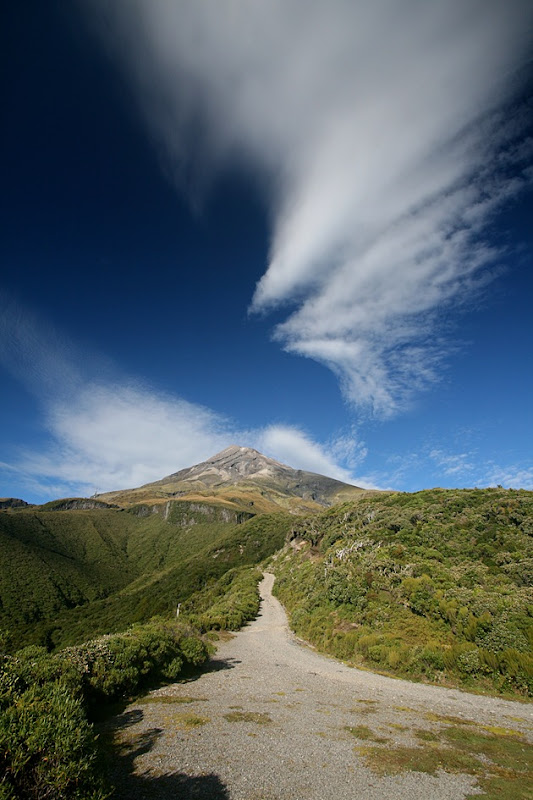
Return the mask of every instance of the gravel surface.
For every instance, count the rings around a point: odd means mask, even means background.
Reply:
[[[258,618],[233,637],[220,643],[210,669],[192,680],[165,687],[134,703],[109,723],[120,749],[112,770],[119,798],[204,798],[208,800],[383,800],[459,800],[478,791],[473,776],[411,772],[381,778],[366,767],[362,748],[370,742],[358,740],[347,728],[365,725],[380,740],[385,761],[390,746],[421,744],[412,734],[413,729],[439,730],[439,717],[450,716],[492,726],[508,727],[531,737],[533,726],[531,705],[398,680],[347,667],[336,660],[321,655],[296,640],[288,628],[285,611],[271,593],[274,577],[267,573],[261,585],[262,606]]]

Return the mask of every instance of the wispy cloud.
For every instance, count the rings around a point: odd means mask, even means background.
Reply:
[[[533,467],[529,464],[522,463],[498,464],[492,459],[483,459],[478,452],[462,453],[447,452],[443,449],[430,450],[429,457],[450,481],[457,486],[476,486],[480,488],[500,486],[507,488],[514,488],[533,489]]]
[[[473,454],[469,453],[447,453],[442,450],[433,449],[429,454],[430,459],[440,468],[445,475],[450,476],[460,476],[463,480],[467,474],[471,476],[474,469]]]
[[[299,428],[281,425],[270,425],[254,437],[258,449],[271,456],[293,467],[329,476],[348,483],[355,483],[363,488],[376,488],[375,484],[363,478],[355,478],[352,470],[340,465],[347,463],[353,466],[354,462],[353,456],[355,448],[359,446],[360,454],[358,464],[363,460],[366,453],[364,446],[352,439],[349,443],[347,437],[342,443],[337,440],[325,445],[317,442]]]
[[[139,101],[170,173],[184,184],[192,173],[200,186],[223,165],[238,161],[263,176],[271,208],[273,228],[269,262],[251,303],[258,313],[289,304],[290,312],[273,334],[286,350],[317,360],[336,372],[348,400],[386,418],[407,407],[413,394],[436,381],[448,348],[441,327],[442,311],[465,303],[479,292],[501,254],[492,247],[484,231],[494,212],[532,180],[522,114],[506,107],[520,87],[520,70],[528,56],[533,7],[527,0],[449,0],[445,3],[387,0],[377,2],[284,0],[262,2],[117,0],[112,5],[94,0],[86,4],[133,82]]]
[[[296,427],[267,425],[262,429],[243,431],[236,423],[213,410],[120,376],[107,361],[94,355],[90,358],[63,339],[55,330],[12,300],[5,303],[0,318],[1,341],[0,364],[20,378],[41,402],[43,431],[48,434],[46,443],[38,448],[18,449],[11,459],[0,463],[0,470],[41,499],[72,495],[87,496],[95,492],[138,486],[204,460],[232,443],[253,446],[294,467],[320,472],[350,482],[358,483],[349,468],[343,467],[335,449],[315,441]],[[74,365],[85,364],[83,369]]]
[[[486,485],[491,486],[502,486],[505,488],[521,488],[533,491],[533,467],[521,464],[517,464],[501,466],[491,461],[480,481],[478,481],[476,485],[482,486]]]

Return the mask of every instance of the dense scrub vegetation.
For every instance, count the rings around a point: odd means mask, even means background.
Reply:
[[[110,789],[102,783],[99,747],[90,721],[94,711],[117,699],[130,696],[158,683],[179,679],[185,670],[207,659],[210,631],[238,628],[256,615],[259,604],[257,585],[262,572],[255,566],[282,546],[293,518],[283,513],[255,516],[197,503],[172,504],[154,509],[142,506],[129,510],[87,509],[55,503],[44,508],[0,512],[0,800],[33,798],[102,800]],[[181,612],[176,622],[177,602]]]
[[[435,490],[417,493],[367,496],[303,519],[281,513],[247,517],[197,503],[130,509],[11,509],[0,511],[0,653],[0,800],[31,798],[103,800],[109,790],[101,782],[98,745],[90,720],[96,708],[161,682],[179,679],[184,671],[206,660],[211,631],[237,628],[256,615],[259,605],[257,564],[279,551],[288,538],[291,544],[272,558],[278,595],[287,608],[295,631],[322,649],[348,661],[406,676],[524,695],[533,694],[533,591],[533,493],[509,490]]]
[[[293,518],[283,513],[253,517],[198,503],[176,503],[159,508],[166,513],[155,513],[143,506],[130,510],[6,511],[0,512],[0,627],[11,631],[10,648],[15,649],[32,642],[51,649],[80,642],[96,635],[122,630],[134,623],[146,621],[155,615],[174,617],[177,604],[218,581],[228,570],[258,563],[281,547]]]
[[[433,490],[410,494],[377,495],[332,508],[322,514],[297,522],[292,529],[292,545],[274,562],[277,576],[275,591],[288,610],[293,629],[321,649],[350,662],[413,677],[526,695],[533,695],[533,590],[533,495],[530,491],[498,490]]]
[[[206,643],[188,626],[155,619],[150,624],[133,628],[126,633],[104,637],[51,655],[43,648],[30,646],[13,655],[2,654],[0,677],[0,798],[78,798],[82,800],[98,800],[108,795],[102,780],[96,739],[90,719],[97,705],[134,693],[161,680],[176,680],[187,667],[200,665],[208,656]]]
[[[148,624],[134,626],[122,633],[104,636],[51,654],[44,647],[30,646],[10,655],[0,649],[0,800],[50,799],[101,800],[108,796],[110,788],[103,780],[102,758],[91,721],[94,714],[111,702],[137,694],[152,686],[179,679],[191,669],[205,662],[210,650],[208,640],[199,632],[227,628],[237,629],[257,613],[259,598],[257,586],[262,571],[251,567],[231,570],[214,584],[192,596],[176,622],[154,617]]]

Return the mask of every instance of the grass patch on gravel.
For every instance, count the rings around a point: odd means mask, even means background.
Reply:
[[[172,717],[172,721],[180,728],[189,729],[205,725],[210,722],[209,718],[200,716],[192,713],[179,713]]]
[[[385,743],[389,741],[389,739],[379,736],[373,731],[368,727],[364,725],[360,725],[358,726],[345,726],[345,730],[358,739],[363,740],[369,740],[373,741],[377,743]]]
[[[357,704],[357,706],[350,708],[350,713],[361,715],[367,715],[375,713],[378,711],[378,701],[372,700],[362,699],[358,699],[355,701]]]
[[[139,700],[139,703],[145,704],[150,703],[177,704],[188,704],[196,702],[204,702],[209,699],[204,697],[180,696],[162,695],[160,696],[147,696]]]
[[[532,800],[533,796],[531,789],[533,778],[533,747],[519,734],[502,728],[503,733],[486,732],[483,728],[489,726],[476,726],[473,722],[462,720],[460,725],[452,724],[440,731],[416,730],[414,735],[425,743],[418,746],[387,747],[386,752],[381,748],[366,746],[357,750],[365,759],[367,766],[379,775],[392,775],[407,771],[414,771],[434,774],[440,771],[452,773],[464,773],[475,776],[483,793],[468,797],[483,797],[487,800]]]
[[[419,729],[414,732],[415,737],[421,740],[429,742],[436,742],[440,741],[438,734],[432,731],[427,730],[423,729]]]
[[[477,724],[473,721],[459,717],[448,715],[444,715],[436,714],[432,712],[427,712],[429,713],[424,714],[425,719],[436,722],[441,722],[446,724],[459,725],[463,725],[468,726],[475,725]]]
[[[470,720],[458,717],[442,715],[438,715],[433,713],[425,713],[425,718],[431,721],[435,721],[444,723],[450,725],[475,726],[474,727],[499,737],[520,737],[521,733],[514,729],[497,726],[487,725]]]
[[[268,724],[272,722],[271,718],[268,714],[259,712],[235,711],[224,715],[224,718],[229,722],[251,722],[262,725]]]

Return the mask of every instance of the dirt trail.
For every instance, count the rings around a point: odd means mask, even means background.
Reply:
[[[490,726],[510,728],[530,736],[533,729],[532,706],[394,679],[347,667],[300,644],[289,631],[284,610],[271,593],[274,578],[267,573],[261,585],[262,602],[259,617],[231,639],[220,644],[211,668],[193,681],[171,685],[152,693],[147,700],[133,704],[112,722],[123,754],[115,763],[114,776],[121,798],[208,798],[212,800],[374,800],[461,800],[476,791],[476,781],[472,776],[410,772],[381,778],[366,767],[361,747],[369,742],[359,741],[348,729],[363,725],[382,741],[383,760],[387,758],[387,748],[421,743],[413,737],[413,729],[439,730],[439,718],[452,716]]]

